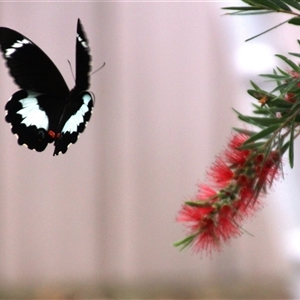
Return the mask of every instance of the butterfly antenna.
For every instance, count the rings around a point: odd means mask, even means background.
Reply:
[[[90,74],[91,75],[92,75],[102,69],[106,64],[105,62],[101,65],[103,66],[101,66]]]
[[[70,61],[68,60],[67,60],[72,74],[72,75],[75,82],[75,77],[73,71],[72,65]]]

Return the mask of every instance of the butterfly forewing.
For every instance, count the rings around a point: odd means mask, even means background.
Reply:
[[[77,89],[83,91],[88,89],[89,87],[89,75],[91,67],[90,64],[91,58],[89,52],[90,52],[87,39],[81,23],[79,19],[77,25],[76,48],[76,85]]]
[[[9,28],[0,28],[0,44],[4,59],[5,59],[11,75],[20,88],[27,90],[31,90],[36,92],[43,93],[60,97],[66,97],[69,91],[69,90],[61,74],[57,68],[47,55],[35,44],[26,37],[19,33]]]
[[[47,147],[48,143],[54,142],[55,147],[54,154],[65,153],[69,145],[76,142],[80,133],[84,130],[91,116],[93,105],[93,95],[85,90],[89,87],[90,58],[88,42],[79,19],[77,25],[76,48],[76,79],[75,86],[70,92],[58,69],[46,54],[35,44],[30,40],[21,34],[8,28],[0,27],[0,46],[5,60],[11,74],[15,81],[22,89],[14,94],[4,108],[7,110],[6,121],[12,124],[12,132],[18,136],[18,143],[27,145],[29,149],[34,149],[38,151],[42,151]]]

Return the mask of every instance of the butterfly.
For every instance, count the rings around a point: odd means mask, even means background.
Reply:
[[[19,145],[26,145],[29,149],[33,149],[39,152],[44,151],[48,144],[54,142],[54,156],[67,151],[69,145],[73,144],[77,141],[79,134],[83,132],[91,116],[94,104],[94,94],[88,91],[91,65],[91,56],[87,38],[79,18],[77,24],[76,49],[76,60],[75,87],[70,91],[63,77],[55,65],[51,60],[37,45],[17,31],[4,27],[0,27],[0,47],[10,73],[16,83],[21,89],[13,94],[5,106],[7,113],[5,120],[11,124],[11,132],[17,135]]]

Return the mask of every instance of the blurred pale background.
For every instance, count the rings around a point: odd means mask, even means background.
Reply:
[[[249,83],[259,72],[270,72],[277,61],[265,59],[257,67],[251,62],[263,55],[297,50],[297,28],[284,27],[244,46],[245,39],[278,23],[281,19],[272,16],[256,18],[225,17],[220,7],[240,3],[236,2],[98,2],[60,2],[0,3],[0,25],[18,30],[39,45],[57,65],[71,88],[74,83],[67,59],[71,61],[74,69],[76,22],[80,16],[90,43],[94,70],[106,62],[106,66],[91,77],[91,90],[96,94],[96,105],[91,121],[77,143],[64,155],[52,157],[53,145],[40,154],[19,146],[2,114],[0,153],[1,166],[0,171],[0,298],[10,295],[51,298],[64,297],[206,298],[284,298],[291,294],[292,270],[285,241],[287,232],[298,225],[296,199],[299,195],[295,178],[300,168],[299,158],[294,170],[278,183],[265,201],[267,206],[254,219],[244,225],[245,229],[255,235],[244,234],[211,258],[176,249],[171,244],[184,236],[183,227],[175,222],[175,216],[184,200],[195,195],[197,182],[204,179],[206,170],[226,142],[233,126],[241,126],[230,108],[234,107],[245,113],[251,109],[251,99],[246,93]],[[1,58],[0,76],[1,108],[17,89],[9,75]]]

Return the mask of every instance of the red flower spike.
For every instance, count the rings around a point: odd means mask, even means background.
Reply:
[[[232,136],[227,149],[217,157],[215,162],[211,167],[207,174],[208,184],[199,184],[199,190],[193,202],[187,202],[182,208],[177,217],[177,222],[184,222],[190,233],[189,237],[175,244],[176,245],[185,247],[192,244],[194,252],[205,251],[210,253],[213,249],[220,250],[221,244],[229,242],[230,238],[241,235],[241,224],[247,217],[252,217],[257,210],[261,207],[261,199],[265,194],[267,189],[280,174],[280,163],[281,157],[277,151],[271,151],[267,158],[261,153],[254,152],[255,150],[240,150],[239,147],[250,137],[245,134],[239,133]],[[213,188],[219,188],[218,192]]]
[[[264,163],[263,160],[263,155],[258,161],[262,160],[261,161],[256,167],[256,171],[258,179],[258,182],[260,186],[264,186],[271,185],[274,179],[277,179],[280,173],[279,164],[280,157],[278,152],[277,151],[273,151],[272,153],[271,151],[269,158],[267,158]]]
[[[221,242],[227,242],[230,238],[239,236],[241,235],[241,231],[238,225],[234,221],[233,216],[233,212],[230,207],[225,205],[220,211],[218,215],[213,216],[209,219],[202,223],[203,227],[200,229],[199,234],[196,240],[194,240],[193,249],[195,252],[199,252],[203,250],[207,251],[209,253],[213,250],[221,251]]]
[[[210,214],[213,210],[213,209],[214,208],[210,207],[192,206],[184,205],[177,218],[177,221],[180,222],[200,222]]]
[[[239,185],[244,187],[247,186],[251,185],[253,181],[254,180],[248,177],[248,176],[244,174],[240,174],[236,179],[236,180]]]
[[[203,200],[205,200],[213,198],[216,196],[217,196],[217,192],[209,186],[205,184],[199,184],[198,186],[199,188],[198,193],[196,197],[196,201]]]
[[[210,220],[206,223],[205,227],[193,242],[193,249],[195,252],[199,252],[206,251],[207,253],[211,253],[213,249],[214,250],[220,251],[221,247],[220,243],[218,239],[214,234],[214,225],[212,220]]]
[[[235,150],[241,146],[242,146],[243,143],[246,142],[249,137],[249,136],[245,134],[239,133],[240,134],[235,134],[233,135],[231,140],[229,141],[228,148]]]
[[[234,219],[236,214],[236,211],[232,209],[233,208],[227,205],[224,205],[220,211],[219,214],[219,218],[218,225],[216,229],[216,235],[219,239],[225,241],[223,242],[227,242],[230,238],[239,236],[241,233],[239,226],[235,223]]]
[[[216,187],[220,187],[221,188],[226,186],[230,180],[232,180],[234,175],[233,171],[229,168],[225,162],[221,157],[216,157],[216,161],[209,171],[208,172],[208,180],[212,182]]]
[[[256,195],[252,189],[246,187],[241,189],[239,195],[238,199],[233,205],[233,211],[234,209],[236,213],[234,217],[234,218],[238,223],[244,220],[244,219],[253,217],[256,211],[260,209],[262,205],[261,203],[261,199],[258,199]]]
[[[239,150],[238,148],[242,146],[242,144],[250,137],[244,134],[239,134],[241,135],[234,135],[230,141],[228,147],[229,148],[225,150],[224,155],[225,158],[228,163],[234,165],[238,165],[240,166],[244,164],[249,155],[250,151],[248,150]]]

